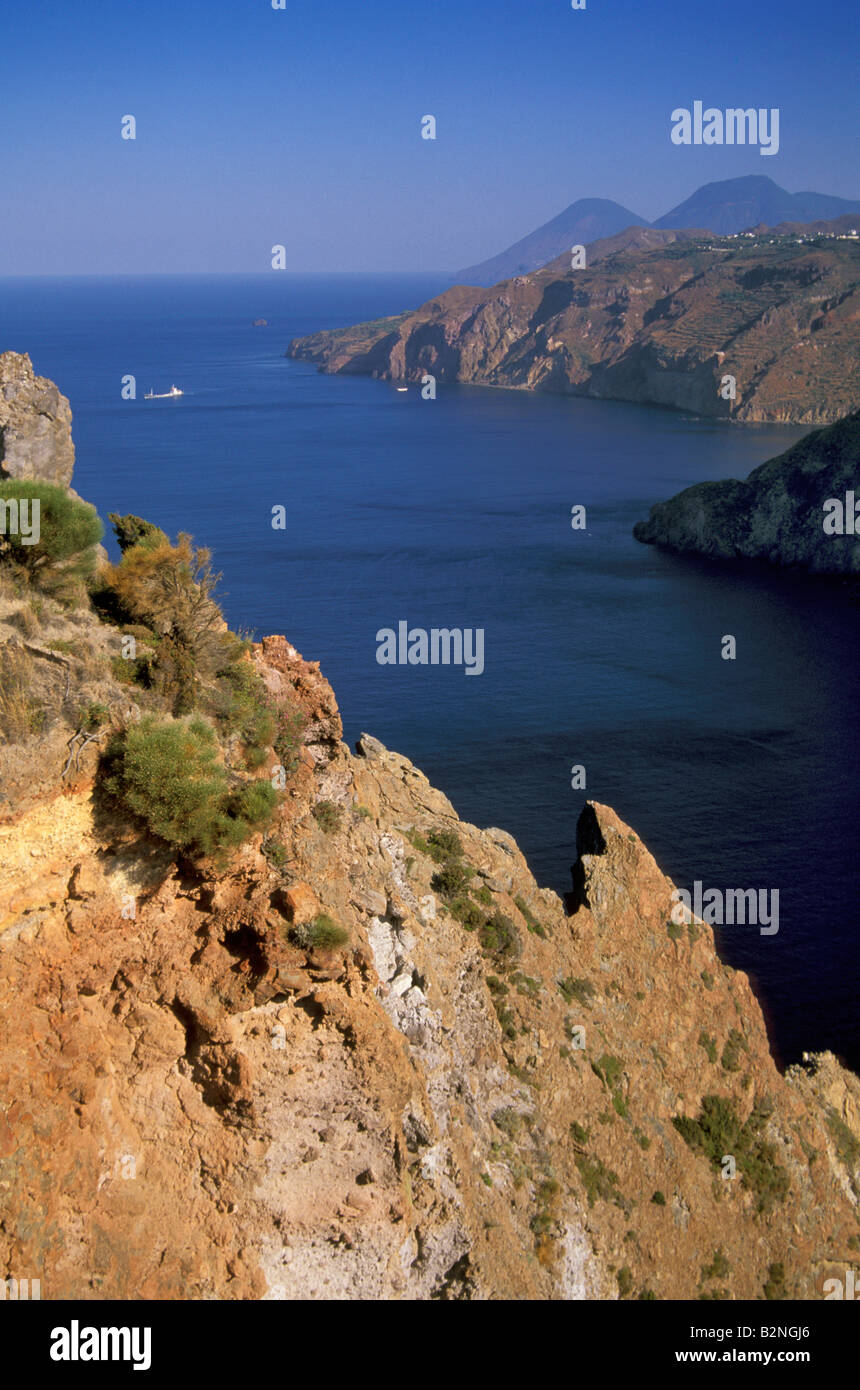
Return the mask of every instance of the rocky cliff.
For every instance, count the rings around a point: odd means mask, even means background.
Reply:
[[[855,495],[860,501],[860,410],[834,425],[811,433],[785,452],[756,468],[745,481],[729,480],[696,484],[652,509],[648,520],[637,524],[633,534],[638,540],[681,553],[695,553],[723,559],[748,558],[819,573],[860,573],[860,534],[855,534]]]
[[[634,228],[588,247],[586,268],[570,269],[570,256],[558,259],[537,273],[502,282],[489,290],[460,286],[400,317],[293,340],[286,351],[290,357],[317,363],[322,371],[368,373],[390,380],[419,382],[427,372],[437,379],[660,404],[730,420],[829,423],[855,408],[860,390],[858,287],[860,240],[846,236],[812,235],[807,239],[767,232],[740,238],[721,238],[705,233]]]
[[[50,380],[35,375],[29,355],[5,351],[0,356],[0,478],[29,478],[67,486],[70,482],[74,464],[74,450],[71,433],[71,411],[69,401]]]
[[[413,763],[367,736],[347,749],[334,694],[320,670],[277,635],[248,648],[231,668],[237,691],[265,690],[268,714],[301,712],[301,734],[271,822],[226,856],[180,852],[117,798],[105,771],[115,742],[159,707],[158,665],[122,670],[118,618],[88,602],[74,606],[5,581],[0,593],[0,772],[5,796],[0,817],[0,1270],[5,1278],[40,1278],[43,1299],[526,1298],[816,1298],[855,1261],[860,1241],[860,1081],[825,1054],[782,1076],[771,1058],[762,1013],[745,976],[720,962],[709,926],[671,921],[671,884],[637,836],[610,808],[590,804],[581,816],[569,899],[539,887],[509,833],[467,825]],[[254,767],[279,785],[274,722],[256,721]],[[222,740],[218,756],[234,760],[251,738],[247,707],[240,710],[241,739]],[[122,535],[161,545],[137,518],[125,518]],[[131,549],[134,574],[145,573],[149,552]]]

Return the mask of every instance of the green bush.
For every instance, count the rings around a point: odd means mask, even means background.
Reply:
[[[702,1267],[701,1278],[703,1282],[715,1279],[724,1280],[731,1271],[731,1265],[724,1253],[722,1246],[714,1252],[713,1262]]]
[[[133,726],[109,750],[105,788],[145,821],[151,831],[172,846],[192,853],[209,854],[238,845],[270,818],[278,797],[267,781],[258,781],[233,789],[218,757],[219,749],[213,728],[200,718],[160,721],[149,715]]]
[[[448,911],[457,920],[469,931],[475,931],[485,920],[485,914],[469,897],[461,896],[451,900],[447,903]]]
[[[302,709],[295,703],[286,703],[282,701],[278,707],[276,717],[277,723],[274,750],[279,761],[288,775],[294,772],[298,766],[303,737],[308,723],[307,717]]]
[[[515,905],[525,921],[528,931],[546,940],[547,934],[546,929],[531,911],[527,904],[521,895],[517,895],[514,899]]]
[[[108,519],[115,533],[120,550],[123,554],[128,550],[139,544],[155,547],[168,543],[168,537],[161,529],[149,522],[133,514],[108,513]]]
[[[576,1000],[582,1007],[590,1007],[591,1001],[596,993],[594,985],[584,977],[567,977],[557,982],[557,987],[568,1004]]]
[[[467,864],[453,860],[449,860],[431,877],[431,887],[447,899],[455,899],[460,897],[468,891],[473,871]]]
[[[213,711],[218,719],[229,732],[238,735],[245,747],[245,759],[249,766],[260,766],[265,759],[268,748],[272,746],[276,731],[276,719],[265,684],[251,662],[237,659],[219,675],[213,701]]]
[[[740,1070],[742,1053],[746,1053],[748,1049],[746,1041],[741,1033],[733,1027],[729,1032],[728,1038],[723,1050],[721,1058],[721,1064],[726,1071],[735,1072]]]
[[[15,572],[29,583],[61,599],[68,599],[94,571],[97,557],[96,548],[103,534],[103,527],[94,507],[68,495],[65,489],[51,484],[19,479],[0,481],[0,563],[11,566]],[[24,543],[21,502],[30,502],[29,514],[31,523],[35,523],[33,503],[39,502],[39,539],[32,544]]]
[[[498,966],[507,967],[518,958],[521,952],[521,943],[514,923],[505,915],[497,912],[485,920],[479,931],[479,941],[484,951],[496,960]]]
[[[661,1190],[655,1190],[650,1200],[654,1204],[660,1206],[666,1206],[666,1198],[664,1194]]]
[[[335,922],[328,914],[321,913],[310,923],[299,924],[292,928],[290,936],[294,943],[303,949],[333,949],[345,945],[349,939],[349,933]]]
[[[597,1200],[609,1201],[621,1206],[625,1205],[618,1189],[618,1178],[615,1172],[608,1169],[601,1159],[577,1153],[575,1162],[583,1181],[589,1206],[593,1206]]]
[[[754,1109],[746,1122],[741,1123],[730,1100],[716,1095],[703,1096],[701,1111],[697,1120],[686,1116],[673,1118],[673,1124],[690,1147],[704,1154],[717,1172],[721,1171],[723,1155],[734,1156],[744,1186],[756,1196],[758,1213],[768,1212],[776,1202],[784,1200],[790,1186],[787,1172],[779,1165],[776,1146],[762,1139],[760,1132],[766,1118],[765,1109]]]
[[[312,814],[322,830],[328,834],[336,833],[340,827],[342,819],[342,811],[340,807],[330,800],[321,800],[315,804],[312,810]]]
[[[430,832],[427,840],[431,857],[438,862],[443,862],[447,859],[464,857],[462,843],[458,835],[452,829],[443,829]]]

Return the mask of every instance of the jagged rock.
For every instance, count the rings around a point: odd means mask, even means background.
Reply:
[[[0,478],[29,478],[66,487],[70,484],[74,465],[74,449],[71,433],[71,408],[68,400],[49,379],[36,376],[28,354],[5,352],[0,355]]]

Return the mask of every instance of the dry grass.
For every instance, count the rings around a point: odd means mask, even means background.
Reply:
[[[20,743],[41,729],[44,718],[44,707],[32,694],[35,682],[33,661],[23,649],[8,641],[0,649],[0,734],[5,742]]]

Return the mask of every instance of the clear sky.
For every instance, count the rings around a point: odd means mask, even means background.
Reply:
[[[857,0],[586,0],[586,10],[573,11],[569,0],[289,0],[277,11],[269,0],[36,0],[15,7],[7,0],[2,20],[3,90],[1,274],[266,271],[273,243],[284,243],[290,270],[452,270],[500,251],[580,197],[611,197],[648,219],[662,215],[704,182],[751,173],[768,175],[785,188],[860,197]],[[770,158],[749,147],[677,147],[669,139],[671,110],[699,99],[712,106],[779,107],[781,151]],[[437,119],[437,140],[421,140],[420,120],[429,113]],[[120,139],[121,117],[136,117],[137,140]]]

